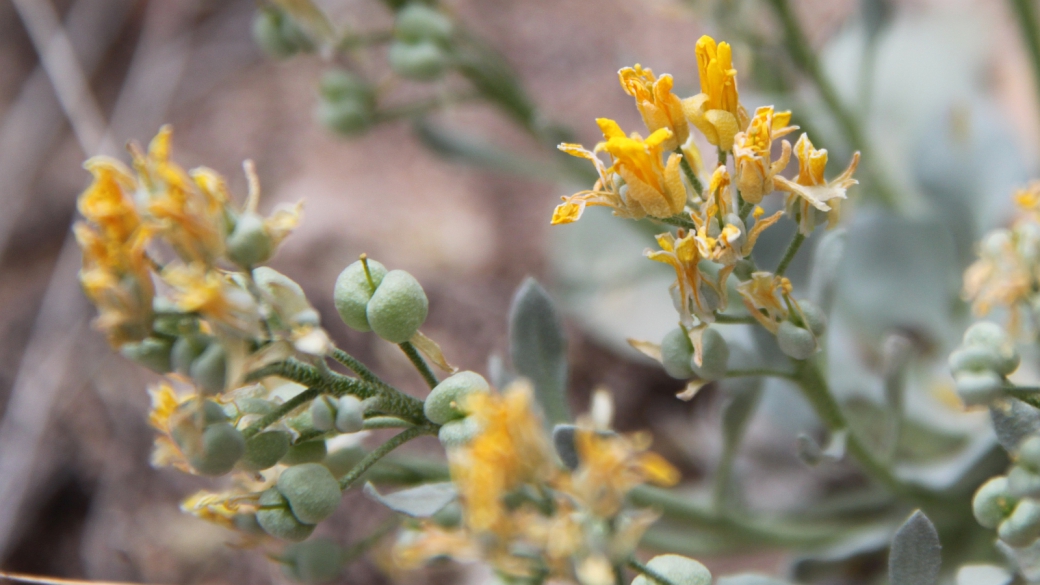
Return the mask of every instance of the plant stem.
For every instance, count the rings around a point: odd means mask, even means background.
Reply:
[[[758,322],[752,316],[737,316],[720,313],[715,313],[715,322],[721,324],[754,324]]]
[[[243,437],[247,439],[253,436],[290,413],[297,408],[318,397],[321,393],[319,389],[315,387],[311,387],[301,392],[281,405],[273,411],[265,415],[242,431]]]
[[[783,276],[789,265],[795,256],[802,244],[806,238],[800,231],[795,234],[788,247],[775,272],[776,276]]]
[[[438,380],[412,343],[406,341],[398,345],[406,355],[411,362],[422,376],[431,389],[437,386]]]
[[[416,425],[412,423],[396,417],[388,416],[376,416],[364,420],[364,429],[367,430],[398,428],[409,428]]]
[[[364,381],[387,390],[398,390],[385,382],[377,376],[361,362],[346,352],[338,348],[333,347],[329,355],[336,361],[348,368],[356,374]]]
[[[370,468],[382,458],[398,447],[417,437],[427,434],[435,434],[438,427],[430,425],[423,425],[410,428],[396,435],[369,453],[346,474],[339,481],[342,490],[346,490]]]
[[[1034,387],[1015,386],[1004,389],[1009,395],[1027,404],[1036,408],[1040,408],[1040,388]]]
[[[784,372],[766,369],[736,369],[732,370],[728,370],[726,374],[726,378],[750,377],[772,377],[795,380],[793,373]]]
[[[663,223],[690,230],[696,230],[696,224],[686,216],[683,214],[678,214],[673,216],[665,218],[659,218],[659,221]]]
[[[631,558],[627,563],[629,567],[661,585],[675,585],[670,581],[652,569],[638,561],[637,559]]]
[[[685,175],[699,196],[703,191],[703,186],[702,184],[694,172],[691,165],[684,154],[681,147],[677,146],[674,152],[682,156],[680,163],[680,165]]]
[[[1032,0],[1010,0],[1010,4],[1020,28],[1022,39],[1026,46],[1033,69],[1033,76],[1037,91],[1036,98],[1040,101],[1040,28],[1038,28],[1037,17]]]

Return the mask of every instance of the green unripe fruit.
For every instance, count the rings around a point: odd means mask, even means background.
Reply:
[[[269,488],[262,493],[259,499],[260,508],[256,515],[258,522],[265,532],[283,540],[297,542],[305,540],[315,530],[315,525],[300,522],[291,511],[287,501],[276,488]]]
[[[479,423],[471,417],[449,421],[441,426],[438,432],[438,438],[445,449],[450,449],[462,446],[468,444],[481,430]]]
[[[716,329],[709,327],[703,331],[701,339],[701,354],[702,362],[700,366],[696,365],[691,358],[690,367],[701,379],[713,381],[724,378],[728,368],[729,350],[728,345],[723,337]]]
[[[697,561],[680,555],[666,554],[653,557],[646,566],[674,585],[711,585],[712,581],[711,573],[704,565]],[[643,575],[639,575],[632,581],[632,585],[656,585],[656,581],[650,579]]]
[[[313,427],[317,430],[325,432],[331,431],[335,427],[336,409],[332,399],[326,396],[320,396],[311,403],[310,411]]]
[[[361,431],[364,426],[364,413],[365,409],[361,401],[355,396],[346,395],[340,398],[337,403],[336,414],[334,425],[337,430],[342,433],[353,433]]]
[[[428,300],[420,284],[412,275],[402,270],[392,270],[385,275],[368,303],[366,311],[368,322],[374,332],[382,338],[393,343],[402,343],[411,339],[425,321],[428,311]]]
[[[666,334],[661,343],[661,355],[664,368],[667,373],[674,378],[681,379],[690,379],[694,375],[691,366],[691,361],[693,354],[693,347],[685,331],[681,328],[676,328]]]
[[[1006,332],[998,325],[994,323],[985,321],[981,321],[970,326],[964,333],[963,340],[963,345],[977,345],[995,347],[1008,343],[1010,341]]]
[[[338,478],[343,476],[356,466],[367,454],[360,446],[354,446],[337,450],[330,453],[327,456],[321,463],[327,467],[334,476]]]
[[[1003,395],[1004,379],[993,371],[972,372],[962,371],[955,378],[957,392],[964,403],[968,406],[985,405],[999,398]]]
[[[286,17],[280,10],[273,8],[262,8],[257,13],[253,20],[252,32],[254,40],[263,51],[273,58],[279,59],[289,57],[299,51],[300,47],[291,38],[287,38],[283,33]]]
[[[1020,466],[1034,472],[1040,472],[1040,435],[1034,435],[1027,438],[1019,445],[1016,457],[1016,463]]]
[[[446,42],[451,39],[453,25],[450,19],[440,12],[422,3],[411,3],[398,12],[396,18],[394,26],[394,32],[397,37],[405,41],[415,43],[420,41],[429,40],[441,42]]]
[[[192,364],[190,370],[191,377],[202,390],[209,394],[219,394],[225,390],[227,364],[225,350],[219,342],[213,342],[206,349]]]
[[[558,424],[553,428],[552,437],[553,445],[556,452],[561,461],[567,469],[574,470],[580,465],[580,457],[577,451],[576,440],[577,426],[569,424]]]
[[[1040,496],[1040,475],[1021,466],[1016,465],[1012,467],[1008,473],[1008,489],[1010,494],[1017,498],[1029,496],[1032,497]]]
[[[388,271],[382,264],[373,260],[366,260],[372,281],[370,285],[364,268],[364,264],[359,260],[346,267],[337,278],[334,291],[334,303],[341,318],[347,326],[358,331],[365,332],[372,331],[366,313],[368,304],[374,293],[381,283]]]
[[[314,463],[322,461],[327,454],[327,447],[324,439],[305,441],[291,446],[279,462],[289,465],[297,465],[307,463]]]
[[[283,573],[292,580],[307,584],[319,584],[333,581],[339,574],[343,561],[343,550],[338,544],[326,539],[317,539],[299,543],[286,548],[280,559],[283,564]]]
[[[339,505],[341,498],[340,485],[326,467],[316,463],[306,463],[291,467],[283,472],[279,477],[276,484],[278,491],[284,496],[296,518],[305,523],[316,524],[331,515]]]
[[[265,415],[275,411],[275,405],[269,401],[261,398],[241,398],[234,403],[241,415]]]
[[[238,219],[233,231],[226,240],[226,247],[227,257],[239,266],[248,268],[266,261],[270,258],[274,251],[274,243],[264,224],[264,219],[254,212],[245,212]]]
[[[816,305],[803,299],[799,304],[806,327],[817,337],[822,336],[825,332],[827,324],[827,318],[824,312]]]
[[[439,526],[445,528],[454,528],[460,526],[463,518],[462,509],[457,501],[453,501],[431,516],[431,520]]]
[[[797,326],[789,321],[783,321],[779,326],[777,333],[777,341],[780,348],[785,354],[793,358],[801,360],[807,359],[817,352],[818,346],[816,340],[811,332],[806,329]]]
[[[218,476],[229,472],[243,455],[245,451],[245,440],[240,432],[228,423],[217,423],[207,426],[201,435],[199,449],[187,454],[191,467],[201,475]]]
[[[122,355],[144,366],[157,373],[163,374],[171,371],[171,354],[173,342],[167,339],[153,338],[149,337],[137,342],[125,343],[120,349]]]
[[[175,341],[171,349],[171,366],[176,372],[186,376],[190,376],[191,365],[206,349],[211,341],[210,337],[199,334],[188,334],[180,337]]]
[[[256,535],[261,535],[265,532],[258,522],[255,514],[237,514],[232,518],[232,522],[236,530],[249,534]]]
[[[1034,542],[1040,534],[1040,504],[1032,500],[1026,499],[1018,502],[1010,516],[998,525],[998,535],[1001,540],[1013,547],[1024,547]]]
[[[374,120],[372,107],[366,103],[353,100],[345,100],[336,102],[322,101],[316,106],[315,117],[319,124],[344,136],[356,136],[368,130],[371,126]]]
[[[989,529],[995,529],[1006,518],[1010,515],[1018,500],[1011,496],[1009,490],[1009,482],[1007,477],[999,476],[990,479],[977,489],[972,502],[973,514],[980,525]]]
[[[388,53],[388,60],[392,69],[403,78],[425,82],[432,81],[440,77],[446,70],[449,62],[447,53],[436,43],[428,41],[422,41],[415,43],[396,41],[391,44]]]
[[[442,381],[434,388],[426,399],[424,405],[424,413],[429,420],[437,424],[444,424],[450,421],[465,417],[467,413],[464,409],[466,399],[470,394],[490,392],[490,385],[483,377],[473,371],[463,371],[455,374]]]
[[[736,264],[733,273],[739,281],[745,281],[750,280],[752,274],[756,269],[754,262],[748,259],[741,259]]]
[[[320,97],[329,102],[357,101],[369,105],[373,104],[374,96],[372,87],[364,80],[350,72],[338,69],[327,70],[323,75],[319,84],[319,91]]]
[[[258,433],[247,440],[245,446],[245,452],[239,464],[240,468],[250,471],[260,471],[274,466],[288,451],[290,444],[290,436],[288,432],[275,430]]]
[[[989,346],[975,345],[968,345],[951,352],[948,361],[949,368],[955,373],[966,371],[996,371],[1000,368],[1003,361],[1000,355]]]

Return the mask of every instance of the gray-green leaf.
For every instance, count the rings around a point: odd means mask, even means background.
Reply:
[[[719,578],[716,585],[790,585],[789,582],[762,575],[749,573],[732,575]]]
[[[528,278],[521,285],[514,296],[510,310],[509,327],[510,351],[512,362],[517,374],[530,380],[535,388],[536,394],[550,424],[566,422],[569,418],[566,396],[567,371],[566,342],[560,319],[546,291],[532,278]]]
[[[1040,411],[1014,398],[1009,398],[991,406],[990,411],[993,424],[998,440],[1003,448],[1009,452],[1013,452],[1025,437],[1040,431]]]
[[[451,482],[434,483],[426,484],[385,495],[379,493],[370,482],[364,485],[364,493],[371,498],[381,503],[392,510],[416,518],[426,518],[435,514],[457,498],[457,491]]]
[[[936,529],[932,523],[919,509],[896,531],[892,541],[889,557],[889,577],[891,585],[937,585],[941,562],[941,547]]]

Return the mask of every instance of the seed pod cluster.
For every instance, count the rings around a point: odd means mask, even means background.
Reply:
[[[1018,368],[1020,357],[1010,337],[1000,326],[990,322],[980,322],[973,325],[965,332],[961,346],[950,355],[948,362],[955,379],[958,393],[967,406],[985,405],[1003,396],[1007,376]]]
[[[425,321],[428,311],[428,300],[420,284],[412,275],[402,270],[387,271],[383,264],[370,260],[359,260],[346,267],[337,279],[334,294],[334,302],[341,317],[348,326],[359,331],[372,331],[382,338],[393,343],[403,343],[412,338]]]

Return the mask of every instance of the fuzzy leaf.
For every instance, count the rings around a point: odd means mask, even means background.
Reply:
[[[566,396],[567,370],[566,343],[560,319],[546,291],[532,278],[527,278],[517,291],[510,307],[509,332],[511,358],[517,374],[530,380],[534,386],[537,397],[550,424],[566,422],[569,418]]]
[[[1027,436],[1037,433],[1040,429],[1040,411],[1014,398],[1008,398],[1001,402],[993,405],[990,409],[991,417],[998,440],[1003,448],[1009,452],[1015,451],[1022,440]]]
[[[932,523],[919,509],[896,531],[892,541],[889,557],[889,577],[891,585],[937,585],[941,562],[941,547],[936,529]]]
[[[392,510],[416,518],[426,518],[435,514],[457,498],[457,491],[451,482],[434,483],[426,484],[385,495],[379,493],[370,482],[364,485],[364,493],[372,499],[381,503]]]

